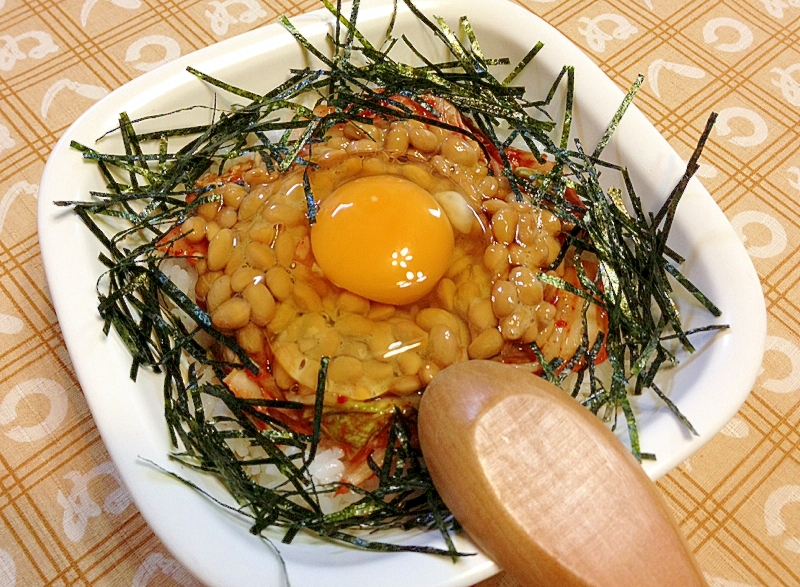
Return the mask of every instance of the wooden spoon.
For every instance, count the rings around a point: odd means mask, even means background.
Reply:
[[[657,489],[624,445],[599,420],[564,391],[538,377],[514,367],[490,361],[471,361],[451,366],[437,375],[425,390],[419,412],[419,437],[425,461],[439,494],[478,547],[525,587],[707,587],[707,583]]]

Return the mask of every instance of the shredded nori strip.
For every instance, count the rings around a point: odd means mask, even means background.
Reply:
[[[525,99],[525,88],[511,85],[542,49],[538,42],[501,82],[489,70],[510,63],[507,58],[486,58],[466,16],[456,33],[440,18],[429,19],[409,0],[402,1],[441,42],[452,59],[436,63],[423,55],[404,37],[394,38],[395,13],[380,46],[373,45],[357,29],[359,2],[355,0],[349,17],[342,13],[340,2],[321,1],[335,17],[332,56],[312,44],[283,16],[280,22],[323,66],[294,70],[286,81],[262,96],[188,67],[202,82],[248,102],[224,112],[214,104],[212,123],[137,134],[137,124],[169,113],[132,120],[122,112],[116,132],[122,137],[125,154],[106,154],[76,142],[71,145],[99,167],[108,191],[91,193],[89,202],[67,202],[106,250],[99,256],[106,269],[97,286],[104,332],[116,331],[132,356],[131,377],[144,367],[164,374],[165,417],[174,447],[171,459],[217,478],[226,486],[237,506],[215,500],[195,482],[166,471],[219,504],[250,519],[254,535],[271,528],[282,528],[287,543],[303,530],[338,543],[374,551],[413,551],[460,557],[451,537],[461,529],[436,492],[413,440],[414,420],[397,409],[390,420],[384,463],[368,462],[379,482],[374,491],[341,483],[316,485],[307,470],[320,440],[327,359],[320,369],[311,435],[297,432],[264,409],[301,410],[303,406],[293,402],[238,399],[222,380],[231,366],[258,374],[258,368],[235,340],[214,330],[208,314],[170,280],[160,268],[169,251],[171,230],[193,214],[198,205],[218,199],[208,188],[195,188],[195,181],[210,170],[222,171],[228,161],[246,155],[259,155],[270,171],[310,165],[300,154],[322,140],[329,128],[341,122],[370,123],[370,115],[421,120],[490,143],[501,159],[503,172],[518,200],[544,206],[573,227],[555,264],[589,253],[600,267],[593,281],[576,262],[580,288],[546,272],[540,281],[595,303],[608,314],[608,329],[589,347],[584,306],[582,344],[572,359],[547,362],[536,344],[530,345],[545,378],[563,385],[570,371],[578,374],[571,393],[595,413],[613,421],[623,413],[633,453],[640,459],[653,457],[640,451],[638,430],[629,397],[650,388],[692,433],[696,431],[654,381],[661,368],[678,363],[673,349],[665,344],[676,340],[688,352],[694,351],[689,335],[727,328],[718,324],[684,331],[672,291],[676,282],[715,317],[721,312],[679,271],[681,257],[666,245],[677,205],[693,173],[714,119],[713,114],[683,177],[657,214],[645,214],[625,168],[599,159],[642,80],[639,76],[591,155],[576,141],[569,147],[575,70],[565,65],[542,100]],[[390,97],[398,93],[432,110],[421,97],[438,96],[454,104],[473,130],[465,130],[413,112]],[[445,549],[385,543],[356,531],[386,529],[435,529],[444,537]],[[517,142],[541,161],[544,153],[557,164],[548,175],[512,169],[505,148]],[[324,515],[318,497],[345,489],[355,492],[360,500],[340,511]],[[248,473],[248,466],[274,464],[287,480],[276,488],[259,485]],[[560,138],[551,137],[556,126],[547,110],[562,82],[567,84]],[[602,168],[619,172],[633,213],[628,212],[619,189],[604,190],[598,181]],[[423,65],[402,64],[388,56],[399,39],[410,48]],[[203,395],[225,402],[232,416],[208,417],[204,412]],[[197,340],[201,333],[226,350],[233,362],[216,360]],[[230,446],[233,439],[260,450],[264,456],[241,458]],[[303,178],[310,224],[315,220],[316,204],[307,173]],[[303,100],[311,95],[330,112],[320,117]],[[605,353],[613,372],[603,381],[596,368]],[[182,137],[184,146],[171,151],[170,140]],[[158,150],[152,155],[142,147],[153,142]],[[565,197],[573,189],[580,204]],[[199,375],[211,371],[216,383]],[[116,232],[108,226],[128,223]]]

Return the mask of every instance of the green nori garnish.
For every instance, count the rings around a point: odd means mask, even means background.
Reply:
[[[573,226],[554,267],[569,256],[592,254],[600,267],[593,280],[576,264],[581,288],[544,273],[541,281],[589,299],[608,313],[609,328],[590,347],[587,333],[574,358],[547,363],[537,345],[530,345],[548,379],[563,385],[567,372],[578,372],[572,395],[577,396],[583,383],[590,391],[583,404],[609,419],[623,412],[633,452],[641,460],[638,431],[628,395],[650,388],[691,431],[695,430],[653,381],[660,368],[678,361],[664,343],[676,338],[688,352],[694,350],[688,338],[692,333],[725,328],[719,325],[683,331],[668,275],[716,317],[720,311],[676,268],[682,259],[665,245],[676,209],[713,122],[713,114],[681,181],[656,215],[645,214],[625,169],[598,159],[641,82],[639,77],[591,155],[586,154],[578,141],[569,149],[574,79],[573,67],[563,67],[543,100],[526,100],[525,89],[511,84],[543,47],[539,42],[501,82],[488,70],[509,60],[485,58],[469,20],[461,18],[459,35],[440,18],[430,20],[409,0],[403,2],[442,43],[453,60],[436,63],[423,56],[405,36],[400,38],[423,63],[417,67],[392,60],[394,13],[381,46],[372,45],[356,28],[359,2],[355,0],[349,18],[341,12],[341,3],[322,2],[335,18],[332,56],[315,47],[283,16],[284,27],[325,67],[294,70],[288,80],[262,96],[189,68],[190,72],[210,85],[249,102],[224,112],[213,106],[213,123],[137,134],[135,124],[161,115],[132,120],[122,112],[118,128],[126,153],[113,156],[74,142],[85,158],[96,163],[107,183],[107,193],[92,192],[90,202],[58,202],[73,209],[106,249],[99,257],[108,270],[98,282],[99,308],[107,334],[113,326],[132,355],[131,378],[144,366],[164,374],[165,416],[174,445],[173,460],[215,476],[224,484],[238,505],[221,504],[193,482],[169,472],[223,506],[250,518],[254,535],[272,527],[283,528],[285,543],[304,530],[337,542],[377,551],[414,551],[461,557],[451,538],[460,528],[437,495],[412,436],[415,423],[398,410],[391,417],[384,463],[368,462],[380,483],[375,491],[344,485],[361,499],[337,513],[323,514],[318,496],[342,490],[344,484],[315,485],[307,469],[320,439],[326,360],[320,372],[312,434],[302,434],[262,410],[266,407],[301,410],[295,402],[238,399],[224,383],[208,383],[197,373],[209,369],[220,382],[231,365],[258,373],[258,368],[232,338],[213,330],[208,314],[186,295],[161,270],[171,230],[202,204],[220,198],[194,185],[202,174],[242,155],[259,154],[270,171],[309,164],[300,154],[321,140],[333,125],[346,121],[369,123],[371,115],[420,120],[478,139],[487,155],[492,148],[504,165],[502,171],[518,199],[546,207]],[[422,116],[390,97],[395,94],[418,100],[427,94],[443,98],[455,105],[473,132]],[[444,536],[445,549],[391,544],[352,533],[356,530],[434,528]],[[550,174],[513,170],[504,150],[514,142],[523,145],[540,161],[544,152],[557,163]],[[274,489],[261,486],[248,474],[248,466],[274,464],[287,479]],[[556,126],[546,109],[566,76],[567,84],[561,135],[556,142],[550,135]],[[604,190],[598,182],[602,167],[620,172],[633,215],[626,210],[620,190]],[[217,361],[196,341],[199,333],[211,336],[235,361]],[[233,416],[208,417],[203,410],[204,394],[223,401]],[[263,458],[241,458],[229,445],[232,438],[262,449]],[[602,381],[595,368],[604,350],[613,371],[609,381]],[[313,223],[316,206],[307,175],[304,179],[309,221]],[[309,97],[332,108],[322,117],[304,104]],[[111,233],[103,218],[127,225]],[[169,141],[181,137],[185,146],[170,152]],[[144,153],[142,143],[156,143],[157,154]],[[564,196],[573,189],[580,204]]]

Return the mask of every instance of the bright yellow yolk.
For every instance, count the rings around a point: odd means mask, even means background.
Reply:
[[[396,305],[413,303],[431,291],[447,269],[454,247],[453,231],[443,210],[428,192],[410,181],[395,176],[381,175],[360,178],[344,184],[323,201],[311,230],[312,251],[324,275],[336,285],[374,301]]]

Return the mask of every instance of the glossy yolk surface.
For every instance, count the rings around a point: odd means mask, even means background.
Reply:
[[[311,229],[312,251],[324,275],[336,285],[374,301],[396,305],[413,303],[431,291],[448,268],[454,245],[454,235],[448,219],[436,200],[424,189],[402,177],[379,175],[357,179],[338,187],[319,207],[316,222]]]

